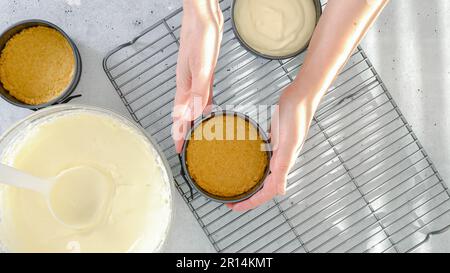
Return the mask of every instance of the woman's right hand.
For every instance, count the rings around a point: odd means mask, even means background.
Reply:
[[[183,6],[184,10],[180,39],[180,45],[177,64],[176,75],[176,92],[172,116],[173,118],[172,135],[177,153],[181,151],[185,135],[188,129],[190,122],[200,116],[207,105],[211,103],[212,97],[212,86],[214,78],[214,72],[218,57],[222,38],[223,20],[223,16],[217,0],[184,0]]]

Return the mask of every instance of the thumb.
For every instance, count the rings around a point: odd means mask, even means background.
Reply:
[[[275,188],[276,194],[280,195],[284,195],[286,191],[287,176],[289,172],[289,166],[286,161],[275,153],[272,158],[270,165],[271,175],[274,185],[276,185]]]
[[[295,163],[298,155],[299,147],[299,142],[292,138],[288,138],[281,136],[280,140],[277,136],[273,138],[277,143],[277,149],[275,149],[270,163],[270,167],[272,178],[277,186],[276,187],[277,194],[284,195],[286,191],[287,176],[288,176],[290,170]]]
[[[175,144],[175,148],[178,153],[181,151],[185,136],[189,129],[190,122],[200,116],[207,104],[210,98],[211,87],[210,84],[212,78],[208,79],[207,77],[198,75],[189,80],[184,80],[191,77],[183,77],[181,72],[177,77],[177,88],[174,101],[174,106],[172,114],[173,119],[172,130],[172,134]]]
[[[210,100],[212,75],[200,75],[193,75],[191,89],[185,95],[184,100],[185,110],[183,114],[182,119],[186,121],[190,121],[194,120],[201,115],[208,104],[209,100]]]

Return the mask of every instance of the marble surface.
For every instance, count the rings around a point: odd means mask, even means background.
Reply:
[[[450,146],[447,145],[450,138],[450,91],[450,50],[450,1],[444,0],[397,0],[391,1],[362,43],[362,45],[415,132],[437,167],[445,181],[450,181]],[[104,73],[102,67],[102,59],[107,52],[119,44],[127,41],[171,11],[181,6],[181,0],[95,0],[0,0],[0,31],[20,20],[35,18],[48,20],[60,26],[72,37],[79,48],[83,62],[83,71],[80,83],[75,93],[84,95],[75,102],[108,108],[129,117],[129,115]],[[169,252],[209,252],[214,250],[207,238],[179,195],[175,194],[175,214],[172,229],[165,250]],[[31,112],[12,106],[0,99],[0,134],[12,124]],[[446,252],[450,252],[450,233],[437,236],[417,250]]]

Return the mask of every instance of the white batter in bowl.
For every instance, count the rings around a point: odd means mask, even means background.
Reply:
[[[89,183],[80,183],[80,187],[73,188],[79,193],[88,192],[90,198],[95,198],[95,193],[107,201],[107,207],[99,222],[92,226],[80,229],[72,228],[62,224],[54,218],[48,208],[45,198],[38,193],[6,186],[0,186],[0,249],[14,252],[159,252],[167,236],[172,214],[172,195],[170,169],[153,141],[139,128],[126,119],[109,111],[92,107],[73,105],[65,105],[52,107],[39,111],[20,122],[0,138],[0,161],[36,176],[45,177],[53,177],[65,170],[79,166],[94,168],[106,176],[110,184],[107,191],[89,189]],[[81,207],[80,212],[92,209],[88,207]],[[64,201],[64,195],[58,198]]]
[[[281,59],[294,56],[305,50],[311,38],[321,11],[318,1],[312,0],[233,0],[232,16],[235,33],[243,45],[256,54],[271,59]]]

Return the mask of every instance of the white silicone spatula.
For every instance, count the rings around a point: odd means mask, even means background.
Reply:
[[[6,165],[0,163],[0,183],[9,185],[14,187],[31,190],[40,193],[46,198],[50,212],[59,222],[71,228],[82,229],[92,225],[105,208],[107,201],[105,197],[110,189],[109,184],[105,176],[94,168],[82,166],[71,168],[63,171],[55,177],[47,178],[39,178]]]

